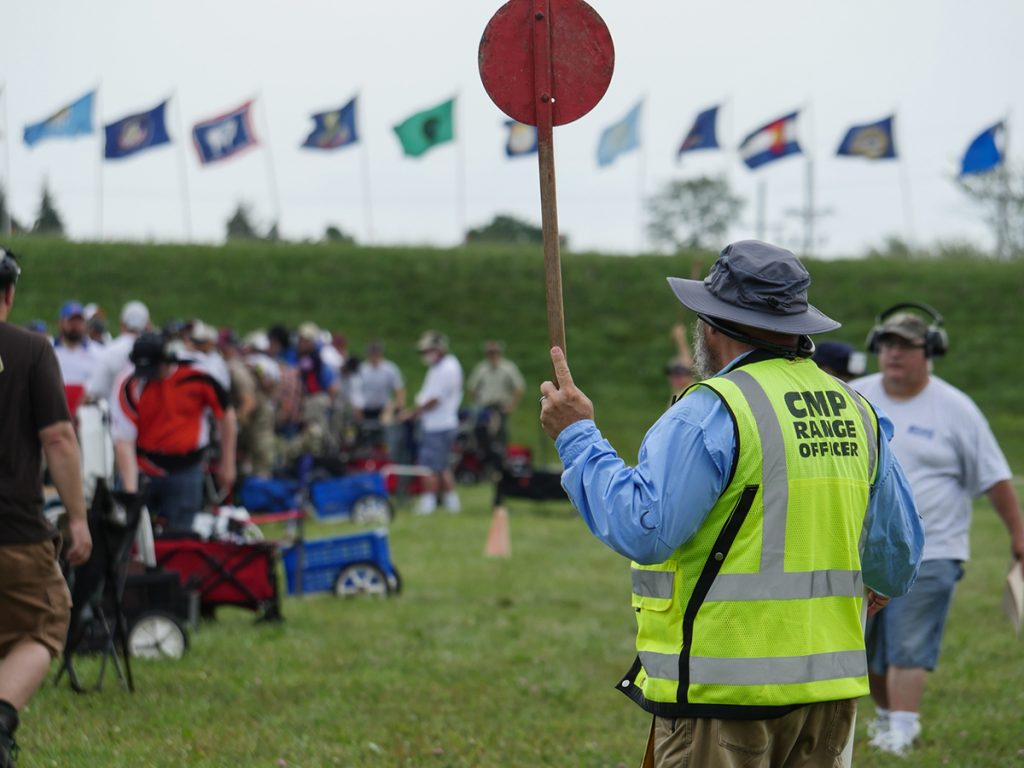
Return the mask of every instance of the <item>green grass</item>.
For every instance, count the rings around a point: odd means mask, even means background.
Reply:
[[[24,715],[22,766],[614,766],[638,764],[650,720],[612,688],[634,657],[627,563],[591,538],[567,504],[512,504],[512,559],[490,560],[481,555],[491,517],[487,488],[466,489],[463,515],[420,518],[401,511],[390,531],[393,556],[404,577],[405,592],[395,599],[342,601],[325,596],[285,599],[283,626],[253,626],[251,613],[226,610],[192,637],[192,650],[179,662],[135,662],[138,692],[130,696],[110,684],[102,694],[80,697],[47,684]],[[373,249],[255,244],[225,247],[78,244],[28,239],[14,243],[25,267],[12,321],[54,317],[61,302],[72,296],[117,310],[129,297],[146,300],[158,321],[191,316],[244,329],[310,319],[347,334],[357,351],[374,335],[384,339],[415,390],[423,373],[411,345],[427,326],[446,331],[466,367],[476,360],[484,338],[504,338],[532,388],[548,375],[540,254],[516,249]],[[938,373],[971,394],[983,408],[1017,471],[1024,456],[1017,318],[1024,284],[1024,263],[871,260],[812,264],[812,302],[847,324],[836,337],[860,344],[878,310],[905,298],[928,301],[944,311],[954,352],[936,364]],[[921,750],[904,762],[870,753],[863,734],[871,705],[862,708],[855,761],[858,766],[1003,766],[1023,763],[1021,649],[998,610],[1008,542],[998,518],[982,504],[974,521],[973,561],[957,593],[940,667],[928,683]],[[564,257],[567,336],[574,376],[596,403],[598,423],[626,458],[634,456],[644,432],[667,403],[661,367],[673,352],[668,328],[683,317],[663,280],[666,274],[688,276],[693,258],[709,265],[711,255],[625,259],[573,254]],[[531,395],[512,421],[513,439],[539,446],[535,405]],[[334,535],[350,529],[315,525],[312,535]]]
[[[511,503],[512,558],[489,560],[482,553],[491,517],[488,490],[481,487],[464,490],[465,511],[457,517],[440,512],[424,519],[401,509],[391,528],[392,553],[406,586],[395,598],[341,600],[322,594],[284,600],[284,625],[254,625],[251,613],[222,608],[216,622],[203,624],[182,661],[135,661],[136,694],[128,694],[109,681],[103,693],[82,696],[46,684],[25,714],[21,737],[24,766],[281,766],[588,766],[638,765],[650,718],[612,688],[633,658],[634,623],[626,562],[594,540],[566,504]],[[864,726],[871,713],[866,699],[859,718],[855,765],[869,768],[891,766],[1008,766],[1024,761],[1020,713],[1024,704],[1019,672],[1022,649],[999,610],[1007,538],[997,517],[981,505],[974,527],[974,558],[957,593],[939,669],[930,678],[923,710],[924,733],[919,751],[906,760],[882,757],[867,747]],[[346,534],[351,527],[314,525],[313,536]]]

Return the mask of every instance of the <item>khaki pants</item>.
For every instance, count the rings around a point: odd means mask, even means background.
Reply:
[[[779,718],[763,720],[730,720],[703,718],[654,718],[642,768],[839,768],[844,765],[841,755],[851,735],[856,711],[856,700],[844,700],[807,705]]]

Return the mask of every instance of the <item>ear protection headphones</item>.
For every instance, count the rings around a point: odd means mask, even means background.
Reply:
[[[880,347],[880,339],[884,332],[884,320],[903,309],[916,309],[930,316],[931,322],[927,328],[924,340],[924,351],[927,358],[944,356],[948,350],[948,337],[946,332],[943,328],[943,318],[937,310],[928,304],[917,302],[904,302],[892,306],[880,313],[875,319],[875,323],[868,336],[866,344],[868,352],[877,354]]]

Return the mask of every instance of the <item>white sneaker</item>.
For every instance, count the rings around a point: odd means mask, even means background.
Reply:
[[[916,724],[914,729],[908,732],[893,728],[871,740],[871,744],[882,751],[900,757],[906,757],[911,750],[915,741],[920,733],[920,725]]]
[[[461,503],[458,494],[454,491],[450,491],[444,494],[443,502],[444,506],[449,513],[459,513],[461,510]]]
[[[890,721],[887,715],[877,714],[867,725],[867,734],[871,743],[874,744],[877,739],[890,730]]]
[[[428,515],[433,513],[436,508],[436,498],[434,494],[420,494],[418,505],[416,511],[418,515]]]

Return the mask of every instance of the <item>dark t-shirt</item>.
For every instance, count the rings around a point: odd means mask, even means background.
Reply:
[[[42,514],[43,503],[41,469],[42,454],[39,431],[58,422],[70,420],[59,365],[49,341],[44,335],[31,332],[0,322],[0,545],[33,543],[53,537],[55,532]]]

